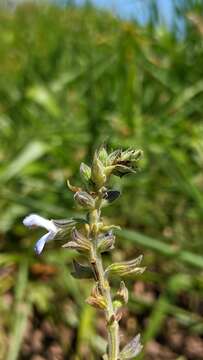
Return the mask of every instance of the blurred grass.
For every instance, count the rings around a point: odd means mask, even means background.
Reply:
[[[45,316],[50,313],[56,323],[61,319],[68,326],[78,328],[77,349],[79,357],[81,343],[88,342],[86,334],[94,334],[94,326],[91,322],[92,313],[83,303],[86,293],[85,286],[71,278],[67,268],[76,254],[64,252],[57,248],[47,250],[41,258],[35,258],[32,247],[39,233],[29,233],[22,225],[22,219],[27,213],[36,212],[51,218],[65,218],[77,213],[77,209],[73,208],[72,198],[66,187],[67,177],[79,182],[78,170],[81,160],[89,161],[96,146],[105,142],[110,148],[141,147],[145,154],[138,177],[125,177],[121,185],[116,179],[112,186],[123,188],[123,195],[113,207],[105,210],[105,216],[127,229],[120,232],[118,245],[121,250],[114,256],[126,257],[135,255],[136,251],[145,253],[150,278],[143,278],[145,282],[157,283],[163,293],[152,306],[148,329],[144,335],[145,339],[155,338],[162,328],[162,320],[174,310],[176,300],[170,296],[170,278],[177,272],[184,276],[191,275],[193,284],[186,291],[192,294],[193,290],[201,300],[203,287],[199,275],[203,268],[202,247],[203,225],[203,177],[202,173],[203,157],[203,69],[202,65],[203,47],[203,19],[201,15],[202,8],[194,1],[189,1],[186,8],[178,9],[176,16],[184,16],[184,36],[178,36],[175,25],[170,31],[151,20],[144,28],[134,22],[121,21],[107,12],[98,11],[88,6],[78,9],[70,6],[65,9],[49,6],[37,6],[30,4],[20,6],[13,12],[0,10],[0,51],[1,55],[0,78],[0,215],[0,244],[1,254],[0,291],[3,299],[0,308],[2,313],[0,343],[4,343],[0,357],[5,358],[5,336],[10,335],[10,348],[7,359],[16,359],[19,353],[28,315],[36,309]],[[76,303],[76,308],[57,319],[55,313],[60,310],[60,306],[52,303],[53,299],[63,302],[67,296]],[[92,335],[89,346],[99,353],[104,346],[99,338]],[[190,311],[175,308],[179,317],[189,318]],[[46,283],[43,278],[43,268],[54,278]],[[8,292],[15,298],[10,305],[6,304]],[[195,308],[191,317],[198,317]],[[130,311],[135,311],[134,301]],[[158,271],[159,281],[154,275]],[[22,306],[24,310],[15,310]]]

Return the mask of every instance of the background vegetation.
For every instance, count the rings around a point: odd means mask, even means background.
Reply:
[[[76,282],[70,275],[71,262],[76,253],[64,250],[55,244],[38,257],[34,254],[33,245],[41,232],[29,232],[22,225],[22,218],[29,213],[36,212],[49,218],[66,218],[78,213],[78,209],[73,208],[72,196],[66,188],[66,179],[70,178],[79,183],[78,170],[81,161],[90,161],[93,150],[104,141],[110,149],[133,147],[142,148],[145,154],[139,174],[135,177],[123,178],[122,185],[115,179],[114,187],[122,188],[122,196],[113,207],[105,211],[105,217],[122,226],[123,230],[118,233],[117,248],[114,259],[128,258],[143,252],[148,271],[135,281],[130,280],[131,298],[122,323],[124,341],[139,331],[147,344],[141,358],[148,359],[203,359],[203,322],[202,240],[203,230],[203,121],[203,7],[200,1],[181,1],[174,14],[174,25],[171,30],[157,24],[154,7],[148,24],[142,27],[134,22],[120,20],[109,13],[86,6],[79,9],[69,5],[66,9],[47,6],[24,5],[11,12],[2,10],[0,14],[0,51],[1,55],[0,78],[0,215],[0,294],[0,359],[98,359],[104,346],[103,335],[103,318],[83,303],[90,289],[90,283]],[[177,30],[181,22],[181,31]]]

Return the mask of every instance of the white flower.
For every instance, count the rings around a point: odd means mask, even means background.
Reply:
[[[32,214],[24,218],[23,223],[24,225],[30,228],[41,227],[42,227],[49,231],[44,235],[36,242],[35,249],[36,253],[39,254],[41,253],[46,243],[54,239],[59,229],[54,223],[52,220],[49,220],[40,216],[36,214]]]

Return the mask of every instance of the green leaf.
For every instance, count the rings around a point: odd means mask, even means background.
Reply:
[[[7,167],[0,175],[0,181],[4,182],[9,180],[22,172],[24,168],[33,162],[41,157],[45,154],[47,150],[47,146],[42,142],[37,141],[33,141],[27,145]]]
[[[170,245],[166,244],[159,240],[150,237],[131,230],[123,230],[119,231],[119,233],[123,238],[133,243],[135,243],[143,247],[144,248],[149,249],[163,255],[167,257],[174,257],[175,261],[180,261],[189,265],[199,268],[203,269],[203,260],[202,256],[183,250],[179,250]]]
[[[40,105],[51,115],[55,117],[56,117],[60,116],[61,112],[61,111],[56,101],[56,98],[54,97],[49,89],[42,85],[31,86],[27,91],[27,97],[33,101]]]
[[[25,298],[28,281],[28,262],[24,260],[21,262],[19,270],[16,284],[15,289],[15,310],[13,314],[14,317],[12,327],[9,350],[8,351],[7,360],[17,360],[20,350],[27,324],[28,317],[30,313],[31,309],[30,303],[25,301],[27,300]]]

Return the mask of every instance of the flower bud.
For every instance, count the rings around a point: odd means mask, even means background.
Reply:
[[[106,166],[108,159],[108,154],[105,148],[106,147],[101,147],[98,151],[98,159],[101,161],[104,166]]]
[[[96,284],[96,285],[93,289],[90,296],[86,299],[86,302],[90,305],[96,308],[103,310],[107,308],[107,304],[105,299],[101,293],[99,289],[98,284]]]
[[[133,156],[132,154],[132,159],[133,161],[137,161],[141,159],[143,156],[143,151],[139,149],[139,150],[134,151]]]
[[[141,351],[143,346],[141,345],[140,340],[140,334],[139,334],[131,340],[122,350],[119,355],[119,359],[122,360],[132,359],[133,358],[137,356]]]
[[[82,234],[75,228],[72,230],[71,237],[72,241],[70,241],[62,246],[65,248],[67,248],[71,249],[76,250],[80,253],[89,254],[91,246],[90,241]]]
[[[112,174],[121,178],[122,177],[125,175],[132,173],[136,174],[136,170],[135,166],[134,168],[123,165],[118,165],[120,164],[116,165],[115,164],[114,171],[113,169]]]
[[[110,166],[111,165],[115,164],[118,159],[120,158],[122,152],[121,150],[117,150],[109,154],[108,158],[108,162]]]
[[[69,238],[72,230],[78,224],[79,226],[86,223],[86,220],[82,218],[74,218],[70,219],[67,220],[65,219],[52,220],[53,224],[57,227],[58,231],[55,237],[55,240],[66,241],[67,241],[67,238]]]
[[[122,162],[129,161],[136,161],[140,159],[142,157],[143,153],[141,150],[137,150],[129,149],[121,153],[120,161]]]
[[[90,180],[91,176],[91,168],[87,165],[85,163],[81,163],[80,168],[80,174],[82,179],[87,182]]]
[[[84,191],[77,191],[74,196],[74,198],[80,206],[85,207],[85,208],[90,209],[94,208],[95,204],[95,200],[94,199],[91,195]]]
[[[137,166],[136,162],[141,158],[142,154],[143,154],[141,150],[137,150],[129,149],[123,152],[120,150],[115,151],[108,156],[108,165],[106,168],[106,175],[109,176],[112,174],[121,177],[127,174],[134,173],[136,173],[137,167]]]
[[[91,175],[91,179],[92,181],[98,189],[105,185],[106,180],[105,168],[101,161],[98,157],[97,154],[95,154],[92,165]]]
[[[137,259],[129,261],[123,262],[114,263],[108,266],[106,270],[105,271],[105,276],[111,275],[126,276],[137,274],[141,274],[144,272],[145,268],[143,267],[137,267],[137,265],[139,265],[142,259],[142,255],[137,258]]]
[[[98,246],[97,248],[100,253],[106,252],[112,250],[114,248],[115,238],[115,236],[111,233],[113,232],[110,232],[106,234],[101,236],[102,237],[98,238]]]
[[[112,174],[116,176],[121,177],[128,174],[132,173],[136,173],[137,167],[135,165],[131,164],[128,165],[130,166],[127,166],[123,164],[118,163],[118,164],[113,165],[106,167],[106,169],[105,171],[107,176],[113,175]]]
[[[115,296],[114,299],[115,300],[119,302],[120,302],[121,306],[127,304],[128,300],[128,290],[125,285],[124,281],[123,280],[120,284],[120,287]]]

